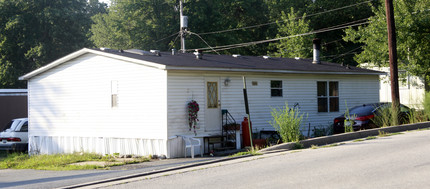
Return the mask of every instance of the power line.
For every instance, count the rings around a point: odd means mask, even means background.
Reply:
[[[177,32],[173,34],[163,38],[156,41],[155,42],[155,43],[166,39],[174,36],[180,33],[178,32]]]
[[[195,33],[188,31],[188,33],[195,35],[201,39],[206,45],[219,55],[220,55],[217,51],[210,46],[201,36]]]
[[[170,46],[169,49],[171,49],[180,35],[177,35],[173,42]],[[178,33],[179,33],[179,32],[178,31]]]
[[[359,5],[366,3],[369,3],[375,0],[370,0],[365,2],[357,3],[355,4],[342,7],[329,10],[318,13],[311,14],[301,17],[297,17],[292,19],[280,21],[279,22],[283,22],[292,20],[296,20],[301,18],[303,19],[307,17],[310,17],[318,15],[327,13],[344,9]],[[270,22],[268,23],[260,24],[256,25],[243,27],[230,29],[217,31],[211,32],[199,33],[199,35],[217,34],[222,33],[233,31],[241,30],[244,29],[248,29],[253,28],[260,27],[273,24],[275,24],[278,22]]]
[[[192,33],[198,36],[198,37],[204,41],[201,37],[201,35],[215,34],[219,33],[223,33],[227,32],[240,30],[244,29],[248,29],[252,28],[259,27],[267,25],[276,24],[277,22],[271,22],[269,23],[261,24],[250,26],[238,28],[223,30],[211,32],[201,33],[200,34],[194,33]],[[375,0],[371,0],[367,1],[350,5],[342,7],[329,10],[318,13],[316,13],[304,16],[305,17],[297,17],[292,19],[280,21],[279,22],[283,22],[291,20],[296,20],[300,18],[304,18],[318,15],[327,13],[352,7],[367,3],[374,1]],[[174,36],[175,35],[176,35],[180,32],[177,32],[173,34],[163,38],[156,41],[154,42],[158,42]],[[205,43],[210,47],[206,42]]]
[[[345,56],[349,54],[354,54],[358,53],[353,51],[355,51],[363,47],[364,46],[360,46],[358,47],[353,49],[345,53],[339,55],[338,53],[338,55],[334,55],[324,56],[324,58],[333,57],[333,56],[335,57],[331,59],[330,62],[332,62],[334,60],[343,56]]]
[[[342,41],[344,39],[342,38],[335,40],[321,44],[323,46],[330,45],[328,44],[334,43],[340,41]]]
[[[371,22],[367,21],[365,22],[347,25],[343,24],[326,28],[321,29],[310,32],[282,37],[272,39],[256,41],[248,42],[244,43],[234,44],[219,46],[208,48],[198,48],[201,50],[206,50],[215,49],[219,51],[222,50],[226,50],[230,49],[243,47],[260,44],[269,42],[278,41],[284,39],[296,37],[309,35],[326,32],[345,28],[350,27],[362,25],[370,23]],[[186,51],[193,51],[197,49],[195,49],[190,49]]]

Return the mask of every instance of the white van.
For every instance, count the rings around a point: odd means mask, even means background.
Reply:
[[[21,151],[23,152],[28,151],[28,118],[17,118],[19,119],[14,119],[11,121],[3,132],[0,132],[0,150],[17,151]]]

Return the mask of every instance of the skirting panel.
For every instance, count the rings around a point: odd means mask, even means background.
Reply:
[[[81,152],[103,154],[101,155],[109,154],[113,154],[117,153],[123,155],[137,155],[141,156],[158,155],[167,155],[167,144],[166,140],[160,139],[125,138],[116,138],[94,137],[53,136],[52,136],[31,136],[29,139],[29,154],[49,154],[68,153]]]

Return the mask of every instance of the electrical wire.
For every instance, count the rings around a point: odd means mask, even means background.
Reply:
[[[348,25],[355,23],[364,21],[369,19],[370,17],[366,18],[364,18],[359,20],[353,21],[346,23],[338,25],[325,28],[326,29],[330,29],[331,28],[343,26]]]
[[[253,28],[260,27],[273,24],[280,23],[292,20],[296,20],[301,18],[303,19],[307,17],[310,17],[318,15],[327,13],[344,9],[359,5],[366,3],[369,3],[375,0],[370,0],[365,2],[357,3],[355,4],[342,7],[329,10],[318,13],[310,14],[303,17],[298,17],[287,20],[280,21],[276,22],[272,22],[261,24],[250,26],[243,27],[230,29],[217,31],[209,32],[199,33],[199,35],[203,35],[216,34],[223,33],[227,32]]]
[[[238,28],[223,30],[211,32],[201,33],[199,34],[195,33],[191,33],[195,35],[196,35],[202,40],[210,47],[203,39],[201,36],[202,35],[214,34],[223,33],[227,32],[240,30],[244,29],[248,29],[258,27],[274,24],[278,23],[276,22],[271,22],[269,23],[261,24],[250,26]],[[297,20],[297,19],[309,17],[327,13],[348,8],[355,6],[362,5],[360,4],[368,3],[373,1],[375,0],[371,0],[367,1],[350,5],[342,7],[329,10],[318,13],[316,13],[304,16],[305,17],[297,17],[292,19],[280,21],[278,22],[283,22],[291,20]],[[181,32],[177,32],[173,34],[163,38],[156,41],[154,42],[158,42],[166,39],[178,34]],[[176,41],[176,40],[178,36],[177,36],[174,41]]]
[[[345,56],[349,54],[353,54],[357,53],[353,51],[355,51],[363,47],[361,46],[358,47],[353,49],[345,53],[338,55],[330,60],[331,63],[332,61],[343,56]],[[330,57],[328,56],[323,56],[326,57]],[[353,52],[355,53],[352,53]]]
[[[177,32],[173,34],[163,38],[156,41],[154,42],[157,43],[158,42],[166,39],[174,36],[175,35],[179,34],[179,32]]]
[[[371,22],[369,21],[365,21],[365,22],[347,25],[343,24],[326,28],[321,29],[310,32],[299,34],[282,37],[271,39],[256,41],[249,42],[243,43],[226,45],[213,47],[214,48],[197,48],[200,50],[204,50],[215,49],[219,51],[243,47],[260,44],[269,42],[278,41],[284,39],[296,37],[309,35],[326,32],[340,29],[344,29],[344,28],[357,26],[367,24]],[[189,49],[186,51],[193,51],[197,49],[195,49]]]
[[[335,40],[321,44],[323,46],[325,46],[336,42],[341,41],[344,39],[342,38]]]
[[[195,35],[201,39],[208,47],[212,49],[212,51],[216,52],[219,56],[221,54],[219,53],[208,44],[201,36],[195,33],[188,31],[188,33]]]
[[[181,34],[178,34],[171,45],[170,45],[169,49],[171,49],[180,35]]]

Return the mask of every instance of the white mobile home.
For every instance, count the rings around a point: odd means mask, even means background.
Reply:
[[[312,60],[262,57],[218,55],[205,54],[197,57],[193,54],[175,54],[155,52],[151,53],[137,50],[121,51],[106,49],[82,49],[21,77],[22,80],[28,80],[29,122],[29,152],[46,154],[82,151],[109,154],[115,153],[147,155],[152,154],[174,157],[182,156],[184,152],[179,146],[184,144],[175,136],[195,134],[189,130],[188,121],[187,103],[194,99],[200,106],[196,131],[197,137],[221,134],[222,124],[222,109],[228,111],[236,121],[241,122],[245,114],[242,77],[246,76],[250,111],[254,130],[274,130],[268,123],[271,118],[271,108],[284,106],[287,101],[291,105],[298,104],[301,111],[309,114],[305,125],[327,124],[346,109],[346,102],[350,108],[355,105],[379,100],[379,78],[380,72],[325,62],[314,64]]]
[[[404,70],[398,70],[399,80],[399,87],[400,103],[401,103],[411,108],[423,109],[422,102],[423,104],[425,93],[425,83],[424,78],[416,76],[411,75],[411,74]],[[391,95],[391,90],[390,75],[389,73],[391,68],[387,67],[378,67],[373,64],[363,63],[365,64],[360,64],[360,67],[379,71],[387,73],[384,75],[380,75],[380,102],[392,102]]]

